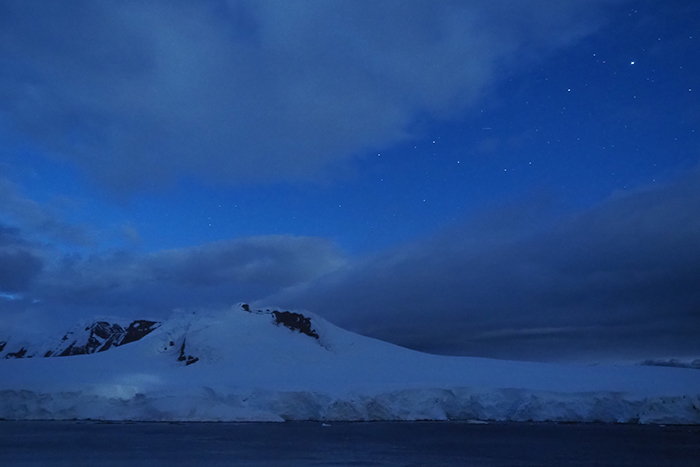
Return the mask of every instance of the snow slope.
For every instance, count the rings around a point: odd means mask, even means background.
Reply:
[[[700,370],[644,366],[583,366],[504,361],[478,358],[437,356],[417,352],[345,331],[310,313],[301,314],[251,310],[241,304],[229,310],[210,312],[179,312],[161,324],[152,322],[152,329],[139,340],[98,353],[54,358],[0,358],[0,418],[15,419],[207,420],[268,421],[297,420],[394,420],[443,419],[589,421],[647,423],[700,423]]]

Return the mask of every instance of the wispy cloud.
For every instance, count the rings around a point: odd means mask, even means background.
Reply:
[[[62,160],[71,161],[120,194],[161,185],[185,175],[212,181],[243,183],[277,180],[310,180],[332,173],[334,165],[366,150],[392,144],[415,135],[417,118],[423,114],[442,119],[461,111],[513,68],[586,35],[602,23],[601,11],[622,0],[527,1],[493,0],[470,1],[434,0],[427,1],[306,0],[300,1],[206,0],[194,2],[150,1],[74,1],[70,2],[7,0],[0,5],[0,108],[8,125]]]
[[[6,226],[0,223],[0,294],[4,294],[7,297],[11,297],[10,293],[19,292],[26,290],[34,278],[39,274],[43,267],[43,260],[37,252],[35,247],[21,236],[19,229]]]
[[[24,235],[31,235],[34,239],[43,238],[53,241],[80,246],[87,246],[93,243],[88,227],[72,224],[64,220],[59,212],[55,212],[23,194],[20,187],[6,178],[0,177],[0,220],[5,219],[5,221],[22,229]]]

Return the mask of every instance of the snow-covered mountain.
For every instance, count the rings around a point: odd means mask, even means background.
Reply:
[[[17,419],[207,420],[406,420],[433,419],[585,421],[700,424],[700,370],[645,366],[597,366],[563,365],[428,355],[345,331],[310,313],[252,309],[243,303],[231,309],[208,312],[178,312],[165,322],[143,320],[130,323],[104,319],[80,326],[48,346],[10,340],[0,350],[0,418]],[[23,359],[17,354],[24,347]]]
[[[0,358],[30,358],[39,356],[50,357],[82,355],[105,351],[111,348],[137,341],[158,327],[160,323],[155,321],[143,320],[138,320],[125,324],[123,319],[115,318],[103,318],[90,323],[81,322],[72,330],[64,334],[60,339],[53,343],[31,342],[21,339],[16,341],[8,340],[0,340]]]

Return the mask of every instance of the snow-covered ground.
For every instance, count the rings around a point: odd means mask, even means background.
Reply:
[[[592,421],[646,423],[700,423],[700,370],[646,366],[591,366],[546,364],[424,354],[345,331],[312,314],[276,314],[270,311],[247,311],[242,305],[231,309],[212,312],[178,312],[137,341],[89,354],[63,357],[1,358],[15,352],[11,338],[0,352],[0,418],[15,419],[210,420],[254,421],[311,420],[407,420],[434,419]]]

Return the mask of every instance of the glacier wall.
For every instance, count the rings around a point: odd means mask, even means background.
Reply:
[[[531,421],[678,424],[700,424],[700,396],[649,397],[631,398],[619,393],[606,392],[563,394],[512,389],[477,391],[471,388],[435,389],[408,389],[375,394],[359,394],[340,397],[317,392],[254,390],[235,392],[219,391],[206,387],[195,393],[178,393],[128,394],[128,389],[122,393],[104,393],[77,391],[54,393],[44,393],[25,390],[0,390],[0,418],[8,420],[69,420],[73,419],[159,421],[276,421],[299,420],[336,421],[375,421],[384,420],[405,421],[430,420]]]

